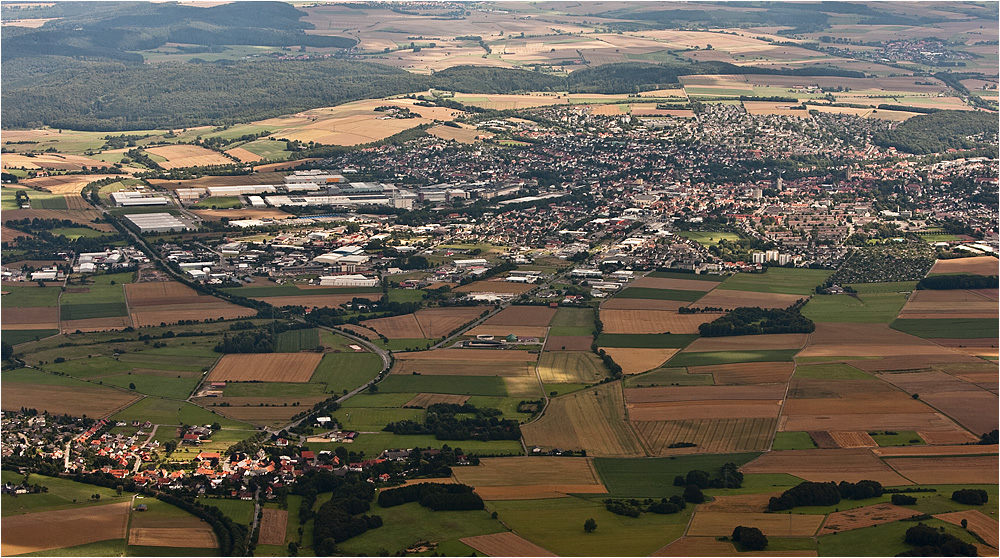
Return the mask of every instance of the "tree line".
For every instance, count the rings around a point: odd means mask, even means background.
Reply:
[[[408,420],[390,422],[382,430],[402,435],[433,434],[437,440],[478,440],[482,441],[499,440],[519,440],[521,435],[518,421],[502,418],[502,411],[490,408],[480,408],[470,404],[453,404],[439,403],[428,406],[424,423]],[[474,414],[474,417],[457,418],[457,414]]]
[[[447,511],[480,510],[484,509],[484,503],[480,496],[473,492],[473,487],[464,484],[448,483],[420,483],[389,490],[381,490],[378,497],[378,505],[384,508],[396,506],[411,502],[419,502],[421,506],[437,511]]]
[[[955,275],[938,275],[926,277],[918,282],[916,288],[919,290],[927,289],[934,290],[977,289],[984,289],[997,288],[998,284],[998,275],[988,275],[988,276],[968,274],[959,274]]]
[[[842,499],[857,500],[879,497],[884,493],[884,488],[879,482],[868,480],[862,480],[856,483],[843,481],[838,484],[833,482],[803,482],[783,492],[780,496],[769,498],[768,511],[782,511],[801,506],[830,506],[838,504]]]

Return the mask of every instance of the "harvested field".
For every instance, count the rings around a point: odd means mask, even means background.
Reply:
[[[872,449],[873,454],[883,457],[915,457],[938,456],[969,455],[997,454],[1000,447],[993,445],[960,445],[938,446],[931,445],[921,446],[909,446],[881,447]]]
[[[485,325],[520,326],[548,326],[557,309],[547,307],[537,306],[510,306],[485,321]]]
[[[557,555],[522,538],[511,532],[499,533],[462,538],[458,540],[471,547],[477,551],[487,556],[494,557],[553,557]]]
[[[511,333],[519,337],[534,337],[541,340],[546,336],[548,328],[543,326],[511,326],[479,325],[464,334],[468,336],[491,335],[498,337],[505,337]]]
[[[415,373],[423,375],[470,376],[528,376],[534,374],[534,363],[526,361],[500,362],[492,363],[481,360],[469,360],[465,361],[451,360],[398,360],[392,370],[392,374],[399,375],[411,375]]]
[[[520,350],[470,349],[432,349],[434,350],[406,353],[395,354],[396,361],[440,360],[445,361],[476,361],[482,363],[535,361],[539,355]]]
[[[968,529],[982,538],[984,542],[995,549],[1000,545],[1000,527],[997,520],[990,517],[977,510],[961,511],[934,515],[935,518],[957,525],[961,525],[963,519],[967,521]]]
[[[12,168],[39,169],[43,168],[59,170],[80,171],[83,166],[91,167],[98,164],[98,160],[82,156],[57,153],[46,153],[36,154],[31,157],[14,153],[4,154],[3,163],[3,168]],[[90,180],[99,180],[99,178],[90,178]]]
[[[897,473],[867,449],[812,449],[808,450],[772,451],[740,467],[745,474],[756,473],[787,473],[811,481],[819,482],[840,481],[856,482],[865,479],[874,480],[888,486],[913,484]],[[994,469],[994,482],[996,476]]]
[[[206,526],[202,528],[149,528],[133,527],[129,533],[129,545],[189,548],[217,548],[216,536],[210,527]]]
[[[421,393],[402,406],[404,407],[411,408],[415,407],[420,408],[426,408],[431,405],[440,403],[447,404],[462,405],[468,400],[470,396],[464,395],[454,395],[427,393]]]
[[[153,306],[146,306],[131,312],[132,327],[156,326],[162,323],[170,324],[179,322],[183,320],[199,320],[223,318],[230,319],[249,317],[256,315],[256,311],[250,308],[236,305],[210,297],[205,297],[207,301],[189,306],[185,304],[185,309],[180,309],[175,305]]]
[[[654,277],[645,276],[629,283],[629,287],[637,287],[684,290],[707,292],[716,287],[718,283],[712,281],[681,279]]]
[[[947,415],[972,432],[989,432],[997,427],[1000,414],[1000,401],[995,394],[950,374],[936,370],[923,372],[888,374],[881,374],[881,378],[899,387],[907,392],[920,394],[921,400]]]
[[[605,333],[648,334],[670,333],[675,334],[691,334],[698,333],[698,326],[713,319],[699,314],[683,314],[667,311],[639,310],[610,310],[602,309],[600,315],[603,324]]]
[[[5,329],[9,329],[9,325],[20,324],[29,324],[38,329],[58,329],[59,317],[59,309],[54,307],[50,308],[40,307],[24,308],[4,307],[0,309],[0,321]]]
[[[538,421],[522,426],[523,440],[529,446],[538,446],[543,448],[586,449],[589,455],[600,457],[633,457],[645,455],[638,440],[624,419],[624,400],[620,384],[615,383],[572,393],[552,400],[546,413]]]
[[[193,289],[181,283],[174,281],[160,282],[129,283],[125,285],[125,292],[130,308],[150,306],[190,304],[201,302],[223,302],[219,299],[208,295],[202,295]]]
[[[601,310],[650,310],[675,311],[679,308],[687,306],[692,303],[685,301],[659,300],[631,298],[624,298],[614,297],[601,304]]]
[[[304,295],[272,297],[258,297],[253,300],[265,302],[279,308],[283,306],[303,306],[307,308],[319,307],[332,308],[336,308],[351,301],[360,295],[354,294],[324,294],[320,295]]]
[[[759,363],[748,363],[702,366],[687,367],[690,374],[712,374],[716,385],[751,385],[777,383],[786,383],[792,375],[794,368],[794,363],[778,362],[763,362]]]
[[[687,532],[688,536],[728,536],[732,535],[734,528],[740,525],[751,525],[757,527],[769,537],[808,537],[815,534],[824,520],[823,515],[746,513],[716,512],[703,512],[699,510],[695,512]]]
[[[138,400],[140,396],[113,388],[94,386],[66,386],[20,383],[10,383],[3,386],[2,406],[4,410],[17,411],[22,407],[33,408],[53,414],[68,414],[72,416],[86,415],[92,418],[102,418]]]
[[[808,112],[802,109],[801,105],[795,103],[785,102],[743,101],[743,104],[749,114],[756,115],[780,115],[802,117],[808,117]]]
[[[808,434],[812,439],[818,448],[823,449],[839,449],[839,446],[832,436],[830,432],[824,431],[809,431]]]
[[[594,340],[591,336],[549,336],[546,340],[544,347],[544,352],[565,351],[589,351]]]
[[[913,510],[888,503],[877,504],[829,514],[818,535],[825,535],[887,523],[911,517],[918,513]]]
[[[95,318],[75,320],[68,320],[62,321],[60,329],[64,333],[70,333],[78,331],[87,332],[103,331],[123,329],[134,325],[129,316],[121,316],[117,317]]]
[[[493,137],[492,133],[478,130],[478,129],[467,125],[463,125],[459,128],[448,126],[439,125],[429,129],[427,133],[446,140],[454,140],[463,143],[474,143],[479,139]]]
[[[630,410],[630,415],[636,430],[651,454],[658,456],[695,453],[722,453],[766,450],[771,442],[777,422],[775,418],[718,418],[671,420],[639,420]],[[669,448],[668,446],[677,442],[695,443],[696,447],[680,448]]]
[[[897,457],[884,459],[885,463],[901,475],[917,484],[996,484],[1000,473],[999,462],[996,455],[984,456],[958,456],[913,458]]]
[[[307,383],[322,358],[322,354],[314,353],[292,353],[286,354],[228,354],[223,356],[206,378],[207,381],[243,381],[286,382]]]
[[[948,274],[965,273],[981,275],[998,275],[998,259],[991,256],[979,256],[944,260],[937,260],[929,274]]]
[[[543,352],[538,362],[537,371],[543,383],[581,383],[588,384],[598,382],[606,376],[607,372],[601,360],[594,354],[588,351],[584,352],[563,351],[558,353]]]
[[[677,353],[680,349],[634,348],[615,348],[601,347],[622,369],[623,373],[627,375],[645,372],[659,367]]]
[[[685,352],[724,351],[769,350],[794,349],[800,348],[807,342],[808,334],[769,334],[767,335],[756,335],[721,337],[704,337],[697,339],[685,348]],[[710,322],[715,316],[707,318]]]
[[[973,443],[979,441],[979,437],[963,430],[954,427],[949,430],[942,430],[938,431],[932,430],[920,430],[916,432],[926,443],[934,445],[939,444],[958,444]]]
[[[808,345],[796,356],[801,357],[817,357],[821,356],[842,357],[846,355],[879,357],[898,356],[955,356],[957,353],[925,340],[894,330],[883,324],[837,323],[817,323],[815,332],[811,335]],[[851,364],[865,364],[864,360]]]
[[[34,235],[6,227],[0,227],[0,240],[5,243],[12,243],[16,242],[16,239],[20,237],[29,238],[29,239],[34,237]]]
[[[259,534],[259,544],[284,545],[288,514],[287,510],[264,508],[261,520]]]
[[[163,157],[168,160],[158,164],[166,170],[177,168],[213,165],[226,165],[233,164],[232,160],[217,152],[195,145],[169,145],[160,147],[146,148],[142,151]]]
[[[531,290],[537,288],[536,284],[514,283],[503,281],[477,281],[472,283],[452,289],[454,292],[473,293],[521,294]]]
[[[484,458],[479,467],[454,468],[453,473],[458,482],[473,486],[481,497],[490,500],[540,499],[566,496],[571,493],[590,493],[595,494],[608,493],[594,470],[591,459],[585,458],[530,457]]]
[[[111,539],[125,539],[130,505],[127,501],[98,507],[89,507],[6,516],[0,520],[3,532],[0,542],[0,550],[5,556],[63,548]]]
[[[536,399],[542,397],[542,392],[537,377],[531,376],[507,376],[502,379],[506,390],[509,397],[521,397],[527,399]]]
[[[718,512],[741,513],[762,513],[766,511],[771,497],[780,495],[781,491],[777,492],[756,494],[740,494],[719,496],[715,496],[713,501],[700,504],[698,508],[698,512]]]
[[[266,209],[256,209],[244,208],[246,209],[202,210],[191,210],[191,212],[206,220],[217,221],[225,217],[232,220],[241,219],[285,219],[293,216],[279,209],[270,208]]]
[[[625,389],[624,393],[627,403],[656,403],[694,401],[749,400],[772,400],[779,401],[784,398],[785,389],[782,385],[761,385],[759,386],[699,386],[635,388]]]
[[[843,448],[866,448],[877,447],[878,445],[866,431],[830,431],[829,434],[838,447]]]
[[[419,337],[428,338],[436,338],[445,336],[454,330],[480,316],[484,310],[474,307],[464,307],[462,308],[427,308],[419,310],[414,314],[423,332]]]
[[[777,418],[781,405],[781,399],[776,400],[712,400],[677,402],[628,403],[627,408],[630,419],[634,421],[665,421],[691,419],[696,420],[705,419]],[[661,388],[640,388],[644,390]]]
[[[690,304],[691,307],[716,307],[730,309],[746,306],[754,306],[764,308],[786,308],[805,296],[797,295],[768,293],[715,289],[696,301]]]
[[[984,289],[980,290],[918,290],[913,292],[899,314],[899,318],[910,319],[975,318],[994,318],[998,315],[997,289]]]
[[[887,394],[891,397],[899,395],[899,391],[887,383],[867,380],[827,379],[806,378],[795,376],[789,386],[788,397],[795,399],[810,399],[825,398],[846,399],[867,398],[875,397],[875,394]]]
[[[238,147],[225,151],[225,153],[237,159],[242,162],[255,162],[263,160],[265,158],[243,148]]]
[[[413,314],[404,314],[406,315],[395,316],[363,321],[364,326],[373,330],[381,334],[390,339],[405,339],[424,338],[421,328],[416,318]]]
[[[355,325],[349,324],[345,324],[338,327],[346,330],[351,333],[369,340],[377,338],[377,334],[373,331],[369,329],[362,326]]]
[[[856,398],[845,400],[832,398],[818,399],[788,399],[785,403],[779,427],[780,431],[847,430],[878,430],[882,429],[901,430],[954,430],[958,428],[951,420],[927,406],[903,394],[892,397],[888,394],[878,394],[871,398]]]

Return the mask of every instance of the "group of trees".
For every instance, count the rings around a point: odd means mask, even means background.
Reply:
[[[396,506],[411,502],[419,502],[421,506],[437,511],[445,511],[480,510],[484,509],[484,503],[480,496],[476,494],[471,486],[453,483],[421,483],[388,490],[382,490],[378,495],[378,505],[383,508]]]
[[[877,133],[872,140],[877,144],[884,147],[892,147],[908,153],[925,154],[943,152],[949,149],[974,149],[991,145],[995,140],[998,129],[997,119],[991,113],[968,111],[940,111],[936,113],[916,116],[902,123],[893,129]]]
[[[658,501],[648,498],[644,500],[632,499],[605,499],[604,503],[607,510],[618,515],[633,517],[638,517],[643,513],[671,514],[677,513],[686,507],[686,501],[684,497],[675,495],[668,498],[662,498]]]
[[[767,537],[763,534],[759,528],[754,527],[736,526],[731,537],[732,540],[741,544],[746,550],[757,551],[766,549],[768,542]]]
[[[757,307],[738,307],[726,315],[708,323],[704,323],[699,326],[699,334],[704,337],[711,337],[790,333],[812,333],[815,329],[815,323],[801,314],[795,305],[787,309],[764,309]]]
[[[730,462],[723,465],[717,472],[716,476],[712,477],[709,472],[701,470],[690,470],[685,476],[679,475],[675,476],[673,483],[674,486],[685,486],[692,485],[696,486],[700,489],[713,488],[740,488],[744,478],[737,465]]]
[[[875,481],[863,480],[856,483],[844,481],[838,484],[831,482],[803,482],[783,492],[780,496],[771,498],[767,508],[772,511],[784,511],[800,506],[829,506],[838,504],[843,499],[857,500],[877,497],[882,495],[884,490],[881,484]]]
[[[919,291],[925,289],[932,290],[976,289],[997,288],[999,281],[997,274],[988,276],[968,274],[957,274],[955,275],[938,275],[926,277],[918,282],[916,287]]]
[[[940,531],[922,523],[907,529],[904,542],[916,546],[915,549],[898,554],[896,556],[978,556],[977,548],[971,544],[963,542],[953,535]]]
[[[985,490],[979,489],[961,489],[953,492],[951,499],[957,502],[968,505],[982,505],[988,502],[988,494]]]
[[[438,440],[519,440],[521,435],[518,421],[502,418],[502,411],[490,408],[480,408],[470,404],[453,404],[439,403],[428,406],[424,424],[411,420],[398,421],[387,424],[383,430],[397,434],[433,434]],[[473,417],[457,418],[457,414],[473,414]]]

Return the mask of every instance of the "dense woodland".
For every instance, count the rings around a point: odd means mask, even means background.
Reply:
[[[894,129],[878,133],[874,138],[875,143],[884,147],[894,147],[899,150],[916,154],[924,154],[944,152],[949,149],[973,149],[995,145],[998,128],[997,115],[993,113],[962,111],[942,111],[931,114],[916,116],[902,123]]]
[[[704,323],[699,326],[699,334],[704,337],[713,337],[789,333],[812,333],[815,329],[815,325],[812,321],[799,313],[799,305],[786,309],[764,309],[756,307],[738,307],[728,314],[708,323]]]
[[[424,423],[406,420],[389,423],[383,430],[397,434],[433,434],[437,440],[520,440],[520,430],[517,420],[503,419],[501,410],[488,408],[479,408],[470,404],[450,404],[440,403],[430,405],[427,409]],[[471,415],[460,417],[455,415]]]

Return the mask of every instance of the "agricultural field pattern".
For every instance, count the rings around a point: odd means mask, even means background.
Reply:
[[[0,4],[0,350],[0,555],[14,556],[1000,556],[1000,36],[998,2],[452,1],[10,2]]]

